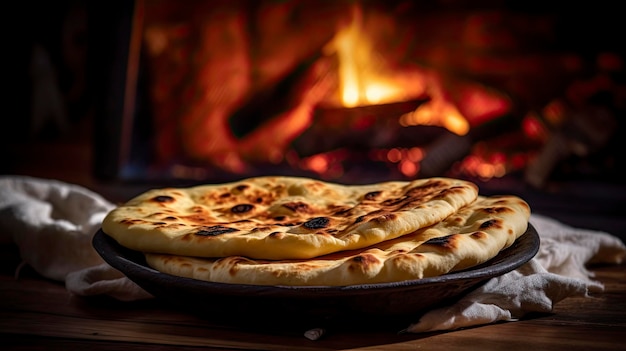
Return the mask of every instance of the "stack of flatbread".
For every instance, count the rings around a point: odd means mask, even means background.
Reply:
[[[125,247],[145,253],[146,263],[156,270],[173,275],[215,282],[261,285],[312,286],[340,286],[360,284],[395,282],[442,275],[452,271],[463,270],[486,262],[511,245],[527,230],[530,208],[524,200],[513,195],[480,197],[477,185],[468,181],[443,177],[362,185],[346,185],[299,177],[270,176],[251,178],[229,183],[204,185],[186,188],[169,188],[149,190],[108,213],[103,222],[103,231]]]

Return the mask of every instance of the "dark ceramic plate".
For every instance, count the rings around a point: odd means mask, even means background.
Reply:
[[[250,323],[254,325],[267,323],[309,327],[324,325],[374,325],[373,320],[389,325],[396,323],[415,322],[422,313],[440,305],[453,302],[469,290],[489,279],[513,270],[530,260],[538,251],[540,240],[535,228],[529,225],[528,230],[514,244],[486,263],[467,270],[451,273],[436,277],[390,283],[345,286],[341,287],[326,286],[312,287],[264,286],[238,284],[214,283],[161,273],[149,267],[141,253],[124,248],[100,229],[93,238],[93,246],[106,262],[162,301],[223,323]]]

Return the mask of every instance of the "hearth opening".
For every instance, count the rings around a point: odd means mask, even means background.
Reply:
[[[130,181],[172,181],[191,182],[224,181],[265,174],[310,176],[337,182],[361,183],[442,175],[487,180],[513,175],[538,188],[558,177],[601,177],[612,180],[621,176],[615,165],[624,158],[616,150],[622,134],[625,95],[623,49],[618,40],[619,21],[608,7],[591,11],[573,6],[567,13],[532,2],[523,5],[505,1],[444,1],[426,2],[404,1],[157,1],[134,1],[106,9],[91,4],[92,22],[92,74],[100,84],[94,168],[100,178]]]

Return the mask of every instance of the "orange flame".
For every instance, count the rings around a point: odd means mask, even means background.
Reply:
[[[343,106],[350,107],[396,102],[407,99],[401,87],[390,79],[384,62],[381,57],[377,55],[369,38],[363,34],[363,15],[359,7],[353,7],[353,19],[349,26],[339,31],[334,38],[324,49],[327,54],[336,54],[338,58],[339,94]]]
[[[340,30],[324,50],[328,54],[336,54],[338,59],[339,96],[343,107],[352,107],[405,101],[425,94],[428,89],[431,100],[423,104],[415,111],[400,117],[399,123],[403,126],[418,125],[432,125],[441,126],[459,135],[466,134],[469,130],[469,124],[467,120],[452,102],[447,100],[442,92],[440,77],[419,72],[415,72],[408,68],[401,74],[413,78],[409,79],[398,76],[398,72],[393,72],[389,69],[388,64],[376,51],[363,23],[364,19],[362,11],[358,6],[353,9],[353,19],[350,25]]]

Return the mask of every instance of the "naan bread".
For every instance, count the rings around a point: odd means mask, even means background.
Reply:
[[[530,208],[526,202],[516,196],[496,196],[492,197],[480,197],[474,202],[439,223],[392,240],[386,241],[364,249],[336,253],[308,260],[257,260],[239,256],[212,259],[145,253],[147,263],[158,271],[174,275],[214,282],[262,285],[311,286],[339,286],[359,284],[395,282],[437,276],[453,271],[465,269],[486,262],[511,245],[527,230]]]
[[[137,251],[201,257],[243,256],[256,259],[307,259],[335,252],[362,248],[405,235],[414,231],[437,223],[476,200],[478,193],[476,185],[467,181],[445,178],[420,179],[409,182],[397,181],[366,185],[344,185],[297,177],[257,177],[230,183],[182,188],[155,189],[142,194],[110,212],[103,221],[103,231],[123,246]]]

